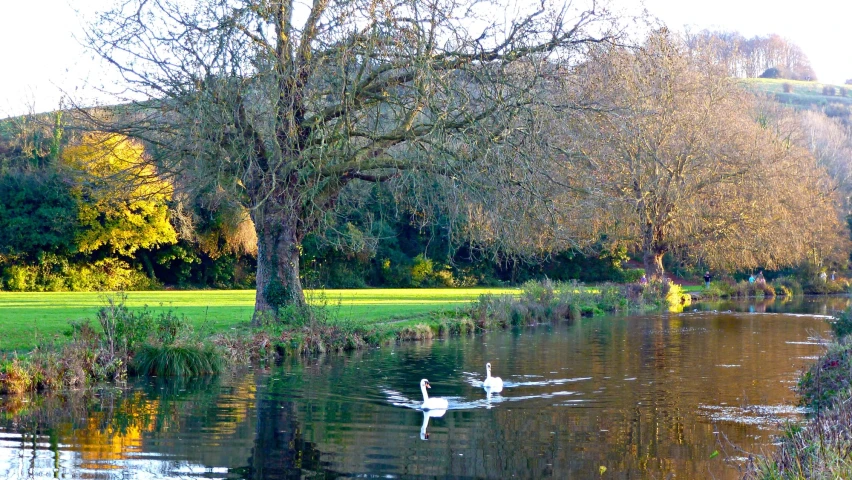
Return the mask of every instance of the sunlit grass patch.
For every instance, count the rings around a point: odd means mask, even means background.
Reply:
[[[422,317],[436,311],[452,311],[475,301],[483,294],[516,294],[520,290],[508,288],[471,288],[449,289],[364,289],[342,290],[309,290],[305,293],[312,304],[324,306],[332,311],[332,318],[366,324]],[[41,342],[53,339],[64,340],[63,333],[68,331],[70,322],[94,318],[99,308],[106,303],[107,294],[100,292],[38,292],[32,293],[0,292],[0,328],[4,334],[0,338],[0,351],[29,350]],[[203,328],[212,332],[225,332],[250,322],[253,311],[256,294],[254,290],[197,290],[193,291],[148,291],[127,293],[126,304],[129,309],[140,309],[147,306],[152,313],[171,312],[184,317],[196,328]]]

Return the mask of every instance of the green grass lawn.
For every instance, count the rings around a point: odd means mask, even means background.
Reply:
[[[476,300],[483,294],[517,294],[519,289],[499,288],[467,288],[463,289],[370,289],[309,291],[305,293],[313,304],[327,306],[333,319],[368,324],[411,318],[436,311],[453,309]],[[22,293],[0,292],[0,351],[29,350],[41,341],[58,336],[69,329],[69,320],[95,319],[96,310],[106,303],[106,294],[82,292],[52,292]],[[205,326],[213,331],[223,331],[250,321],[254,305],[255,290],[228,291],[218,290],[196,291],[151,291],[127,293],[127,305],[132,308],[147,307],[154,312],[171,311],[186,318],[197,327]]]
[[[846,85],[836,85],[812,82],[778,79],[748,78],[750,79],[741,79],[744,85],[755,90],[774,94],[777,100],[783,103],[801,107],[805,107],[813,105],[842,104],[848,105],[852,104],[852,86]],[[826,84],[835,87],[836,95],[828,96],[823,94],[823,88]],[[786,82],[792,87],[792,91],[788,93],[783,92],[783,86]],[[849,92],[846,97],[839,95],[839,88],[845,88]]]

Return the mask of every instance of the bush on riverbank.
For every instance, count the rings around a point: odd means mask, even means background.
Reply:
[[[806,283],[803,287],[804,292],[808,294],[837,294],[846,293],[849,289],[849,284],[844,280],[824,280],[817,278]]]
[[[576,282],[553,282],[546,280],[542,282],[529,282],[524,284],[522,293],[518,297],[486,295],[480,298],[479,302],[472,307],[470,313],[478,327],[486,329],[492,326],[506,327],[512,325],[531,325],[566,320],[575,320],[583,316],[589,316],[602,313],[644,309],[664,305],[664,298],[670,297],[675,304],[681,304],[683,295],[678,286],[664,288],[657,284],[645,285],[624,285],[606,284],[596,287],[585,287]]]
[[[775,279],[772,283],[772,285],[775,289],[777,295],[791,296],[794,295],[802,295],[804,292],[801,284],[797,279],[792,277],[783,276]]]
[[[822,411],[831,407],[838,396],[846,394],[852,385],[852,343],[847,339],[843,339],[839,343],[831,345],[826,353],[819,359],[803,374],[798,383],[798,391],[801,397],[801,404],[809,409],[817,415]]]

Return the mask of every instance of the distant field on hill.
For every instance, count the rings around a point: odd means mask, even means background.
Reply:
[[[812,105],[823,106],[834,103],[835,104],[852,105],[852,85],[839,85],[781,79],[750,78],[741,80],[748,88],[758,91],[774,94],[779,102],[796,106],[806,107]],[[823,88],[828,85],[835,88],[836,94],[832,96],[824,95]],[[791,85],[792,89],[791,93],[785,93],[783,89],[785,83]],[[846,88],[847,92],[846,98],[840,95],[840,88]]]
[[[69,329],[69,322],[90,319],[94,322],[97,310],[106,303],[107,293],[61,292],[17,293],[0,291],[0,351],[29,350],[40,341],[58,336]],[[476,300],[483,294],[515,294],[519,289],[499,288],[468,288],[464,289],[371,289],[307,291],[311,303],[327,306],[335,319],[354,320],[366,324],[414,317],[436,311],[453,309]],[[198,291],[151,291],[127,293],[127,305],[132,308],[146,307],[155,312],[171,311],[186,318],[194,325],[215,331],[223,331],[249,322],[253,311],[255,290],[224,291],[220,290]]]

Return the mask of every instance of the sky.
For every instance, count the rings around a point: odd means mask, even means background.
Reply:
[[[85,103],[90,99],[98,99],[97,87],[103,83],[107,68],[92,58],[82,45],[83,26],[94,18],[95,12],[111,5],[114,0],[0,0],[0,118],[58,108],[63,94],[69,94]],[[820,82],[840,84],[852,77],[852,20],[852,0],[815,0],[795,3],[782,0],[644,0],[644,7],[673,30],[682,31],[685,27],[695,31],[703,29],[737,31],[747,37],[776,33],[793,41],[808,55]],[[616,7],[629,12],[642,10],[639,0],[614,0]]]

